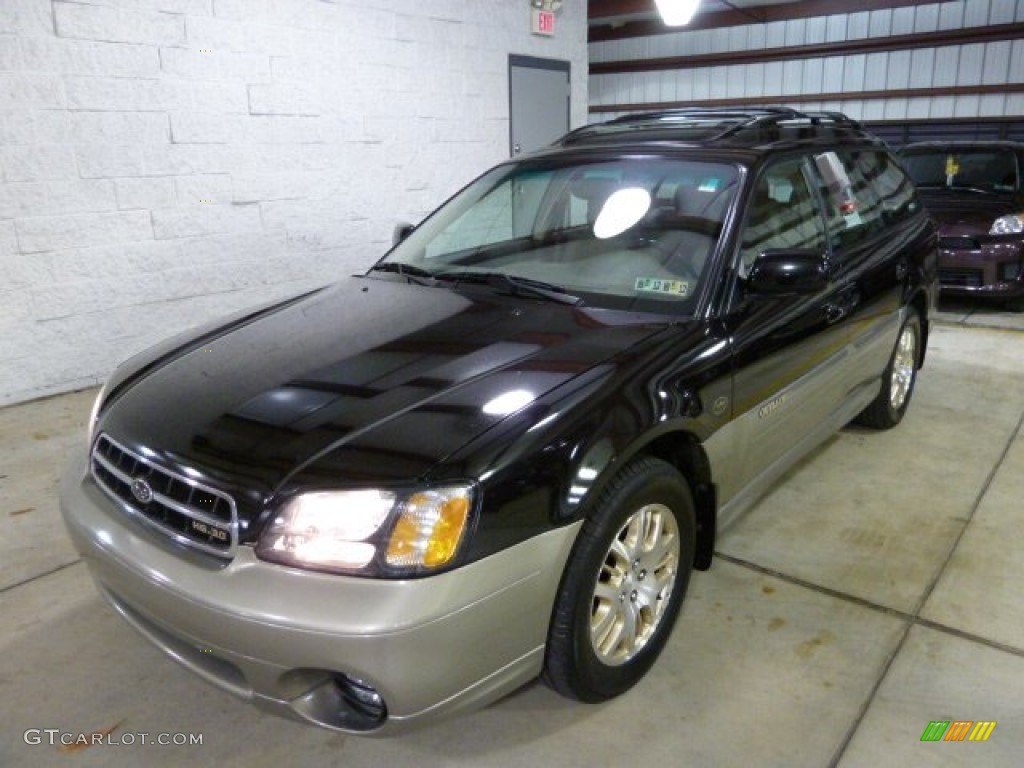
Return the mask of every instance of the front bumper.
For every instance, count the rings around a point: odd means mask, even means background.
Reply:
[[[132,625],[167,654],[208,681],[275,713],[343,731],[382,734],[493,701],[536,676],[541,670],[552,604],[579,524],[556,529],[483,560],[437,576],[412,580],[376,580],[308,572],[262,562],[245,546],[227,566],[206,565],[184,556],[120,512],[87,475],[84,451],[69,464],[61,485],[61,506],[68,532],[105,598]],[[387,718],[373,723],[347,705],[338,681],[355,680],[376,690],[386,706]]]
[[[995,299],[1014,299],[1024,297],[1024,238],[955,236],[941,238],[939,253],[939,274],[942,293],[947,296],[988,297]]]

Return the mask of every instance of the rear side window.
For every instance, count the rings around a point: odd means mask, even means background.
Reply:
[[[874,182],[882,203],[883,221],[888,222],[900,221],[909,217],[920,209],[914,184],[893,156],[882,152],[872,152],[861,155],[867,164],[865,175]]]
[[[865,150],[821,153],[815,157],[815,165],[819,179],[820,190],[826,205],[826,223],[833,250],[841,251],[883,232],[891,223],[907,218],[919,208],[913,184],[897,163],[885,152],[869,149]]]

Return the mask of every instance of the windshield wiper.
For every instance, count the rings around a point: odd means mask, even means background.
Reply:
[[[918,190],[933,191],[968,192],[990,196],[995,194],[993,191],[971,186],[962,185],[930,184],[917,184]]]
[[[422,285],[432,285],[434,275],[429,271],[413,265],[395,261],[396,262],[381,262],[371,267],[369,271],[373,271],[394,273]]]
[[[582,298],[568,293],[560,286],[528,278],[497,272],[462,270],[441,272],[432,275],[437,280],[449,280],[456,283],[464,282],[488,285],[496,289],[503,289],[515,295],[526,295],[566,304],[577,305],[582,303]]]

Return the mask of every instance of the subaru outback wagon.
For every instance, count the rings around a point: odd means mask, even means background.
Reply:
[[[562,694],[591,703],[624,693],[649,671],[671,633],[693,569],[709,568],[717,530],[754,502],[787,468],[851,420],[886,429],[904,418],[923,359],[936,291],[936,235],[911,182],[883,144],[841,114],[805,114],[781,108],[731,112],[688,110],[629,116],[574,131],[544,151],[499,165],[473,182],[412,230],[364,274],[181,335],[120,365],[97,398],[86,446],[65,473],[61,501],[67,528],[107,601],[147,639],[207,681],[278,713],[339,730],[378,735],[494,700],[539,675]]]

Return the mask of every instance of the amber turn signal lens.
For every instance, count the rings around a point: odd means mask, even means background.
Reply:
[[[417,567],[436,568],[447,564],[454,556],[465,532],[471,506],[471,490],[464,487],[452,487],[433,490],[414,494],[405,503],[389,539],[386,556],[388,565],[400,567]]]

